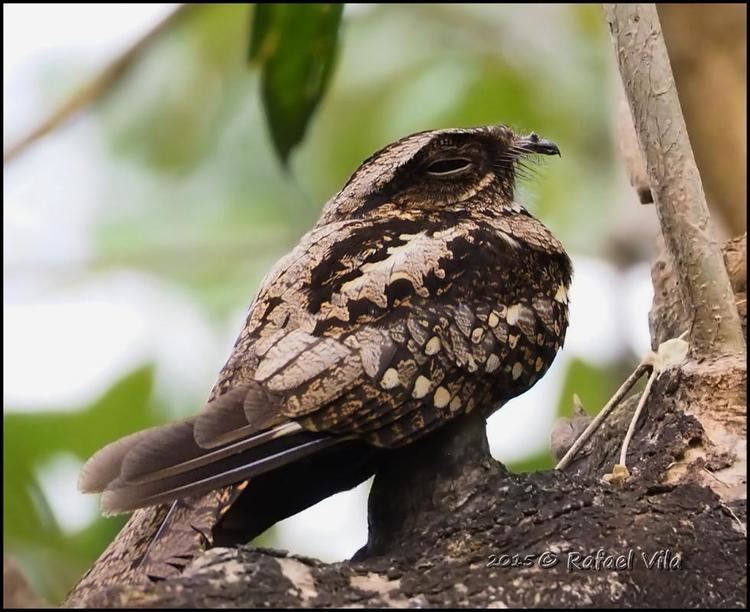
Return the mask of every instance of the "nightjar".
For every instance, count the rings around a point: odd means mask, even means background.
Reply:
[[[145,559],[151,575],[159,576],[188,556],[185,533],[202,538],[203,546],[247,540],[275,522],[372,475],[383,452],[413,442],[447,422],[475,410],[488,414],[531,387],[546,372],[565,339],[571,264],[560,242],[514,198],[516,177],[527,156],[559,154],[558,147],[533,133],[522,137],[503,125],[479,128],[438,130],[413,134],[383,148],[364,162],[324,208],[317,224],[268,274],[248,312],[246,322],[207,402],[199,413],[183,421],[135,433],[106,446],[84,465],[79,485],[83,492],[101,492],[104,512],[115,513],[173,502]]]

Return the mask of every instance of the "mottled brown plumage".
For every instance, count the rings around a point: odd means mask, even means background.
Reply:
[[[521,138],[504,126],[422,132],[393,143],[367,159],[323,210],[319,223],[269,273],[247,315],[246,323],[203,411],[183,422],[132,435],[103,449],[85,465],[81,478],[82,491],[103,491],[103,510],[114,513],[178,500],[164,523],[165,508],[150,511],[149,524],[162,526],[157,537],[144,537],[138,557],[130,554],[129,566],[159,578],[186,563],[195,548],[246,537],[332,493],[352,486],[372,474],[379,452],[413,442],[448,421],[478,409],[488,415],[506,401],[528,389],[546,372],[565,337],[571,264],[559,241],[514,199],[515,176],[528,155],[558,153],[556,146],[533,135]]]

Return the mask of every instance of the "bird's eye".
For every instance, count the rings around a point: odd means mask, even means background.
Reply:
[[[434,162],[428,166],[426,170],[428,174],[435,176],[447,176],[460,173],[468,169],[472,164],[471,160],[463,158],[454,158],[452,159],[445,159]]]

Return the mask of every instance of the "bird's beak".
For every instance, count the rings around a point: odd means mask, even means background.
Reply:
[[[533,132],[525,137],[518,138],[515,143],[518,148],[524,152],[535,154],[552,155],[556,155],[561,156],[560,151],[557,145],[551,141],[540,138],[536,133]]]

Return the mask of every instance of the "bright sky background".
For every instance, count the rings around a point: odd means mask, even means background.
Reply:
[[[218,329],[185,292],[140,272],[125,269],[105,274],[86,285],[59,283],[60,275],[74,275],[91,248],[90,228],[102,196],[97,181],[105,151],[93,125],[85,117],[40,143],[4,171],[4,404],[19,409],[66,409],[94,399],[130,368],[152,358],[158,365],[160,392],[178,395],[186,389],[206,394],[239,329],[247,304],[238,304],[236,319],[225,329]],[[652,293],[647,266],[627,274],[600,260],[575,257],[575,279],[571,293],[571,322],[565,349],[541,383],[490,418],[488,430],[494,456],[512,460],[547,446],[566,361],[577,355],[601,365],[615,358],[629,341],[637,354],[644,354],[649,344],[647,315]],[[4,142],[6,147],[57,102],[39,97],[39,81],[49,77],[49,65],[70,63],[82,77],[97,69],[169,11],[175,5],[4,4]],[[361,490],[336,496],[281,524],[279,547],[331,560],[352,555],[366,540],[365,497]],[[75,489],[79,462],[71,457],[61,457],[41,477],[60,524],[67,529],[78,529],[97,511],[95,498],[81,496]],[[618,319],[628,322],[624,332],[616,325]]]

